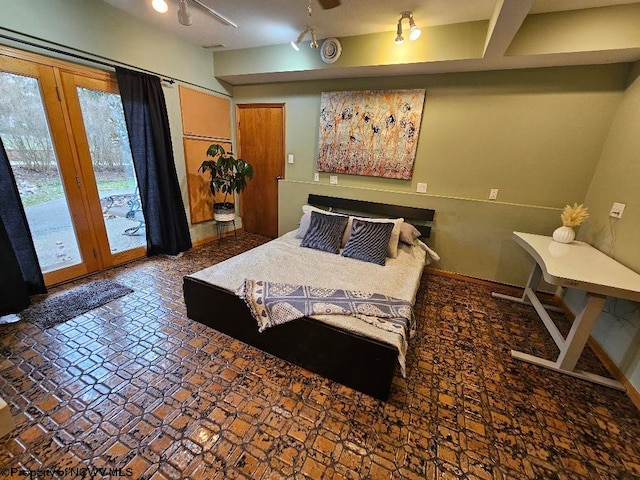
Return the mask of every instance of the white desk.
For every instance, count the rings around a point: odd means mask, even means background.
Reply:
[[[640,301],[640,275],[584,242],[575,241],[568,244],[563,244],[553,241],[551,237],[524,233],[514,232],[513,239],[531,255],[536,262],[521,298],[493,293],[495,297],[532,305],[538,314],[560,350],[557,360],[551,361],[514,350],[510,351],[514,358],[609,387],[625,390],[621,383],[612,379],[574,369],[604,304],[607,296]],[[550,308],[542,304],[535,293],[542,276],[548,284],[583,290],[587,292],[587,300],[583,309],[576,317],[566,340],[561,334],[544,308]]]

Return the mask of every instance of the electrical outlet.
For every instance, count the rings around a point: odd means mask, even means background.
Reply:
[[[289,164],[293,164],[294,162],[294,156],[293,154],[289,154],[288,157],[288,162]]]
[[[314,174],[314,181],[317,181],[315,182],[319,181],[319,173],[317,172],[315,173]]]
[[[338,177],[335,175],[331,175],[330,178],[330,184],[335,185],[339,184],[338,183]]]
[[[427,191],[427,183],[417,183],[417,190],[416,188],[417,193],[426,193]]]
[[[621,218],[625,208],[625,204],[614,202],[611,209],[609,214],[611,217],[620,219]]]
[[[490,190],[489,199],[492,200],[496,200],[498,195],[498,189],[496,188],[494,188]]]

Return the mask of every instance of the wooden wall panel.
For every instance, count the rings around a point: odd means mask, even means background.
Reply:
[[[192,89],[180,85],[179,88],[182,117],[183,131],[183,135],[188,136],[192,136],[225,139],[231,139],[231,105],[229,99],[217,96]]]
[[[204,160],[208,159],[206,152],[209,147],[212,143],[220,143],[227,152],[232,152],[232,146],[230,142],[223,142],[213,141],[209,139],[199,139],[183,137],[187,177],[187,183],[189,196],[190,216],[192,224],[213,220],[213,201],[219,202],[223,201],[224,195],[219,193],[214,198],[209,189],[209,173],[204,174],[197,171]],[[233,195],[227,197],[227,201],[233,201]]]

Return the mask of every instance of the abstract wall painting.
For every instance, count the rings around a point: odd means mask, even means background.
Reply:
[[[411,179],[412,175],[425,97],[425,89],[406,90],[323,92],[321,96],[321,104],[319,128],[318,171],[326,172],[381,177],[407,180]]]

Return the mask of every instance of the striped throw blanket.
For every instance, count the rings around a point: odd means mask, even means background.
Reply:
[[[266,329],[301,317],[317,315],[344,315],[356,317],[386,331],[397,333],[402,339],[402,350],[398,353],[403,376],[405,375],[405,359],[409,338],[414,335],[415,329],[411,304],[407,301],[380,294],[300,285],[293,285],[260,280],[244,279],[243,283],[235,293],[244,300],[258,324],[258,328],[261,333]]]

